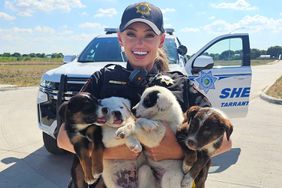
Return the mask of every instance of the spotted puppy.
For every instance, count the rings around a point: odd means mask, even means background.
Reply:
[[[74,147],[76,155],[73,161],[71,173],[72,175],[72,186],[77,187],[86,187],[85,182],[88,184],[92,184],[96,182],[101,174],[103,170],[102,161],[103,150],[102,135],[101,128],[95,125],[97,119],[97,115],[98,101],[89,93],[85,92],[81,92],[74,96],[68,101],[62,104],[59,109],[59,114],[65,122],[65,129],[70,140]],[[78,166],[81,166],[83,173],[83,177],[78,177],[76,170]],[[76,157],[78,157],[78,161]]]
[[[186,111],[187,124],[182,125],[177,132],[177,139],[181,146],[184,152],[185,156],[183,163],[183,170],[185,175],[182,181],[182,186],[187,187],[191,187],[194,180],[197,188],[203,188],[208,174],[208,170],[210,166],[210,158],[221,145],[223,141],[224,134],[226,134],[228,141],[233,130],[233,127],[229,119],[220,111],[214,108],[206,107],[193,106]]]
[[[167,124],[175,133],[177,129],[181,125],[184,119],[183,113],[179,104],[176,98],[171,91],[164,87],[158,86],[153,86],[146,89],[143,93],[140,101],[133,109],[138,119],[136,121],[135,126],[127,127],[120,128],[117,132],[118,136],[122,135],[123,136],[135,135],[142,144],[150,148],[158,146],[162,140],[165,134],[166,128],[163,123]],[[148,165],[159,175],[160,182],[158,181],[159,185],[163,188],[181,187],[181,181],[183,177],[183,173],[181,167],[182,161],[178,160],[170,160],[154,161],[149,158],[147,160]],[[138,176],[139,180],[139,187],[151,187],[155,182],[150,182],[146,179],[143,180],[142,177],[144,177],[144,172],[139,171]]]
[[[125,144],[128,148],[134,152],[139,153],[142,151],[142,147],[139,141],[133,136],[129,136],[123,139],[117,138],[115,133],[117,129],[126,125],[131,126],[135,125],[135,118],[130,110],[131,106],[130,101],[124,98],[118,97],[109,97],[101,100],[99,105],[98,112],[98,117],[97,122],[102,128],[103,137],[103,141],[105,148],[109,148],[123,145]],[[112,187],[118,188],[119,187],[137,187],[137,181],[136,170],[137,166],[136,161],[132,160],[103,160],[103,166],[104,168],[102,176],[107,187],[111,188]]]

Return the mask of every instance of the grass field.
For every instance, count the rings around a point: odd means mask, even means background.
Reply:
[[[40,59],[39,57],[40,60],[36,59],[32,59],[32,61],[23,61],[1,62],[0,60],[0,84],[8,84],[20,86],[38,86],[41,78],[42,74],[48,70],[55,68],[61,65],[62,65],[62,59],[60,59],[50,62],[50,59],[44,58]],[[274,60],[252,60],[252,65],[264,65]]]
[[[276,81],[271,87],[270,87],[266,93],[268,95],[272,96],[276,98],[282,99],[282,76],[277,80]]]
[[[62,62],[62,58],[44,58],[30,57],[26,56],[28,57],[1,57],[0,55],[0,62],[24,62],[22,61],[26,62],[30,61],[35,62]]]
[[[55,68],[63,64],[60,62],[38,62],[30,61],[28,62],[0,62],[0,84],[5,84],[21,86],[38,86],[41,78],[42,74],[48,70]]]

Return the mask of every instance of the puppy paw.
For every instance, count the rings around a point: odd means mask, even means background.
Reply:
[[[187,165],[184,161],[182,164],[182,169],[185,174],[188,173],[192,166]]]
[[[93,178],[91,177],[92,178],[87,177],[89,178],[85,178],[85,182],[89,185],[91,185],[95,183],[100,177],[102,174],[102,173],[98,174],[93,174]]]
[[[183,177],[183,178],[181,182],[181,188],[192,188],[194,180],[190,175],[189,173],[187,174]]]
[[[131,125],[127,125],[129,126],[124,126],[119,128],[115,133],[116,137],[116,139],[123,139],[129,136],[131,133],[130,128],[131,130]]]
[[[155,121],[144,118],[139,118],[138,120],[137,118],[136,124],[137,124],[143,129],[147,132],[150,132],[158,129],[160,125],[159,124],[160,122],[159,121]]]
[[[141,144],[135,144],[137,145],[133,145],[129,146],[129,148],[132,152],[136,153],[140,153],[142,151],[142,147]]]
[[[102,173],[98,174],[93,174],[93,176],[96,181],[101,177]]]
[[[85,177],[85,179],[84,179],[87,184],[90,185],[94,184],[98,179],[97,177],[97,179],[92,177]]]

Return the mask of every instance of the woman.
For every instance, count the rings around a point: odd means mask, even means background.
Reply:
[[[128,98],[131,102],[133,106],[138,102],[142,93],[147,86],[154,83],[157,79],[159,75],[168,71],[168,60],[162,49],[164,44],[165,36],[163,25],[163,17],[160,9],[149,3],[142,2],[134,4],[127,7],[123,13],[118,35],[118,40],[128,59],[127,65],[126,69],[119,66],[102,68],[102,70],[93,74],[91,78],[83,88],[84,91],[90,92],[98,98],[104,98],[112,96],[118,96]],[[211,106],[206,97],[201,93],[188,81],[187,85],[182,83],[187,82],[187,78],[177,72],[173,74],[168,74],[172,79],[172,85],[165,83],[159,83],[170,88],[174,88],[177,92],[176,96],[182,107],[184,112],[192,105]],[[159,147],[153,148],[146,148],[149,157],[156,161],[168,159],[179,159],[183,158],[183,153],[176,140],[174,133],[167,127],[166,134]],[[105,149],[104,154],[104,159],[123,159],[125,160],[136,159],[139,154],[133,153],[125,146],[120,147]],[[64,125],[62,125],[59,131],[57,142],[59,147],[69,151],[74,152],[73,147],[68,138],[64,129]],[[218,153],[229,150],[232,144],[225,139],[223,146],[219,149]]]

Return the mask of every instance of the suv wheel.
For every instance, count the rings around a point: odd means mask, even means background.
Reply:
[[[43,133],[43,139],[44,145],[48,152],[49,152],[56,155],[63,154],[65,153],[65,151],[57,146],[57,142],[56,139],[55,139],[49,135],[44,132]]]

